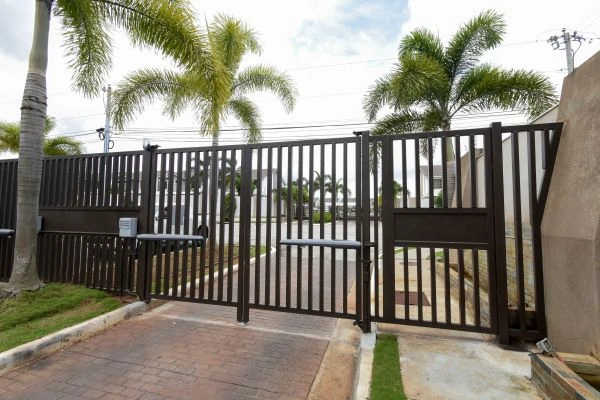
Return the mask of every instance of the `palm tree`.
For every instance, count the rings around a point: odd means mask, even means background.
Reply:
[[[452,118],[458,113],[475,113],[491,109],[511,110],[516,109],[534,116],[544,111],[557,102],[553,86],[547,78],[540,73],[524,70],[506,70],[478,61],[485,52],[498,46],[502,41],[506,26],[501,14],[489,10],[481,13],[459,28],[445,48],[439,37],[429,30],[424,28],[415,30],[402,39],[399,47],[398,58],[392,72],[377,80],[363,101],[363,108],[370,122],[377,121],[372,134],[402,133],[416,131],[450,130]],[[376,119],[383,106],[390,106],[393,112],[382,118]],[[450,142],[447,148],[448,160],[454,160],[454,153]],[[426,148],[421,148],[422,153],[426,154]]]
[[[55,119],[51,117],[46,117],[44,131],[43,154],[47,156],[69,155],[82,154],[83,144],[76,139],[66,136],[58,136],[50,138],[47,137],[51,130],[55,128],[56,124]],[[8,122],[0,121],[0,152],[4,151],[17,154],[19,152],[20,132],[20,127],[19,123],[13,122]]]
[[[215,98],[221,100],[225,98],[228,77],[213,59],[203,36],[194,26],[194,17],[186,0],[35,0],[34,32],[21,108],[16,231],[13,268],[9,282],[3,289],[5,293],[18,293],[21,289],[34,290],[42,286],[36,271],[36,221],[38,209],[42,162],[44,127],[47,109],[46,73],[48,60],[48,43],[50,22],[52,14],[61,22],[64,39],[64,46],[74,78],[74,88],[89,97],[98,94],[102,82],[111,66],[111,54],[113,46],[110,36],[111,28],[123,28],[136,46],[157,48],[164,56],[172,57],[182,65],[192,65],[207,77],[207,85],[212,85]]]
[[[225,66],[229,76],[229,84],[227,96],[223,103],[213,93],[213,85],[207,82],[205,74],[199,72],[195,66],[186,66],[177,71],[147,68],[136,71],[128,75],[115,91],[112,104],[113,108],[114,125],[120,129],[133,120],[134,116],[143,110],[145,102],[151,102],[158,98],[164,101],[164,113],[173,120],[189,107],[194,110],[200,125],[200,134],[212,136],[214,146],[218,145],[218,139],[222,121],[231,115],[236,118],[244,129],[247,142],[259,142],[261,138],[261,125],[259,107],[245,95],[262,90],[270,91],[279,98],[287,112],[291,111],[295,105],[296,91],[290,77],[271,66],[259,65],[248,67],[240,71],[240,64],[244,55],[248,53],[260,54],[262,51],[255,32],[238,19],[224,15],[217,15],[211,24],[207,26],[211,53],[214,59]]]

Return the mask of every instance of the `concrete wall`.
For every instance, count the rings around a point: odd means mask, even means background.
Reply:
[[[597,54],[570,74],[564,81],[560,102],[559,119],[565,122],[542,225],[542,233],[544,268],[544,281],[549,338],[557,350],[600,356],[600,72],[600,53]]]

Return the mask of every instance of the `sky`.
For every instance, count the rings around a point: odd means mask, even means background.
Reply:
[[[362,108],[363,97],[375,80],[390,71],[396,58],[398,44],[403,35],[416,28],[427,27],[446,42],[459,26],[483,10],[494,9],[504,14],[507,28],[503,45],[486,54],[482,60],[506,68],[526,68],[542,72],[550,78],[559,93],[566,70],[565,51],[553,50],[547,39],[552,35],[560,35],[562,28],[578,32],[591,41],[582,43],[575,56],[576,67],[600,50],[600,0],[584,0],[568,5],[557,0],[506,1],[472,0],[441,1],[427,0],[324,0],[287,1],[191,0],[201,24],[219,12],[240,18],[258,33],[263,49],[262,55],[247,57],[242,65],[268,64],[287,72],[295,82],[299,95],[295,110],[289,115],[269,93],[260,93],[253,96],[262,111],[263,135],[265,141],[348,136],[354,131],[368,128]],[[64,53],[58,20],[54,19],[51,25],[50,50],[47,76],[48,94],[48,114],[57,119],[57,129],[52,133],[72,136],[82,140],[88,153],[102,152],[102,144],[95,131],[104,125],[103,96],[87,99],[71,90],[71,74]],[[0,26],[4,27],[0,40],[0,120],[18,121],[33,27],[34,1],[0,0]],[[174,121],[161,115],[161,102],[149,105],[127,129],[114,136],[114,151],[140,150],[144,136],[165,148],[209,145],[211,139],[197,135],[198,124],[191,111]],[[105,82],[115,87],[128,72],[148,66],[172,68],[172,64],[149,50],[134,49],[122,33],[114,32],[113,67]],[[494,112],[468,117],[460,116],[453,121],[453,128],[483,127],[494,121],[510,124],[526,122],[526,117],[514,112]],[[225,122],[220,140],[223,145],[240,142],[241,136],[234,129],[240,126],[234,119]],[[268,130],[280,126],[305,127],[300,129]]]

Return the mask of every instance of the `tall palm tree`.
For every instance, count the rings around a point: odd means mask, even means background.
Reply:
[[[248,53],[260,54],[262,50],[255,32],[242,22],[232,17],[220,14],[207,27],[211,53],[213,58],[224,65],[229,75],[229,84],[227,97],[223,103],[213,93],[213,85],[207,82],[205,74],[199,73],[195,66],[187,66],[176,71],[147,68],[130,73],[114,92],[113,101],[113,122],[117,129],[121,129],[133,119],[135,115],[143,110],[145,103],[160,99],[164,102],[163,112],[173,120],[188,108],[193,109],[200,123],[199,134],[212,136],[213,145],[218,145],[218,139],[222,121],[230,115],[236,118],[244,129],[247,142],[257,142],[261,140],[261,125],[259,107],[245,95],[252,92],[264,90],[269,91],[278,97],[287,112],[291,111],[295,104],[296,90],[291,79],[284,73],[271,66],[257,65],[240,70],[240,64],[244,55]]]
[[[44,131],[43,154],[47,156],[70,155],[81,154],[83,149],[83,144],[76,139],[66,136],[56,136],[48,139],[48,134],[55,128],[56,124],[55,119],[51,117],[46,117]],[[20,134],[20,123],[0,121],[0,152],[4,151],[17,154],[19,152]]]
[[[415,131],[450,130],[452,118],[458,113],[474,113],[492,109],[508,110],[517,109],[534,117],[558,101],[553,86],[547,78],[539,73],[526,70],[506,70],[478,61],[485,52],[498,46],[502,41],[506,29],[502,15],[487,9],[459,28],[446,47],[437,35],[425,28],[414,30],[401,40],[398,53],[398,59],[392,71],[375,82],[364,99],[363,108],[370,122],[377,121],[372,134],[401,133]],[[388,105],[393,113],[377,119],[379,112]],[[450,142],[448,148],[448,160],[454,159],[454,153]],[[426,148],[421,150],[426,154]]]
[[[3,288],[4,293],[15,293],[23,289],[35,290],[41,285],[36,269],[36,224],[41,176],[44,129],[47,107],[46,74],[48,59],[48,43],[50,24],[52,13],[61,23],[66,53],[73,71],[74,88],[89,97],[97,94],[103,80],[111,66],[111,54],[113,46],[110,36],[111,28],[120,28],[126,32],[134,45],[158,49],[162,55],[174,58],[182,65],[194,65],[198,71],[206,76],[208,85],[213,85],[215,98],[222,99],[227,95],[224,90],[228,77],[213,59],[203,36],[194,26],[194,17],[186,0],[35,0],[34,32],[21,109],[17,204],[17,217],[13,268],[9,282]]]

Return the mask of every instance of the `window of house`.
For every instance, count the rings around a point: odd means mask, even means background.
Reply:
[[[434,178],[433,183],[433,188],[436,189],[441,189],[442,187],[442,178]]]

